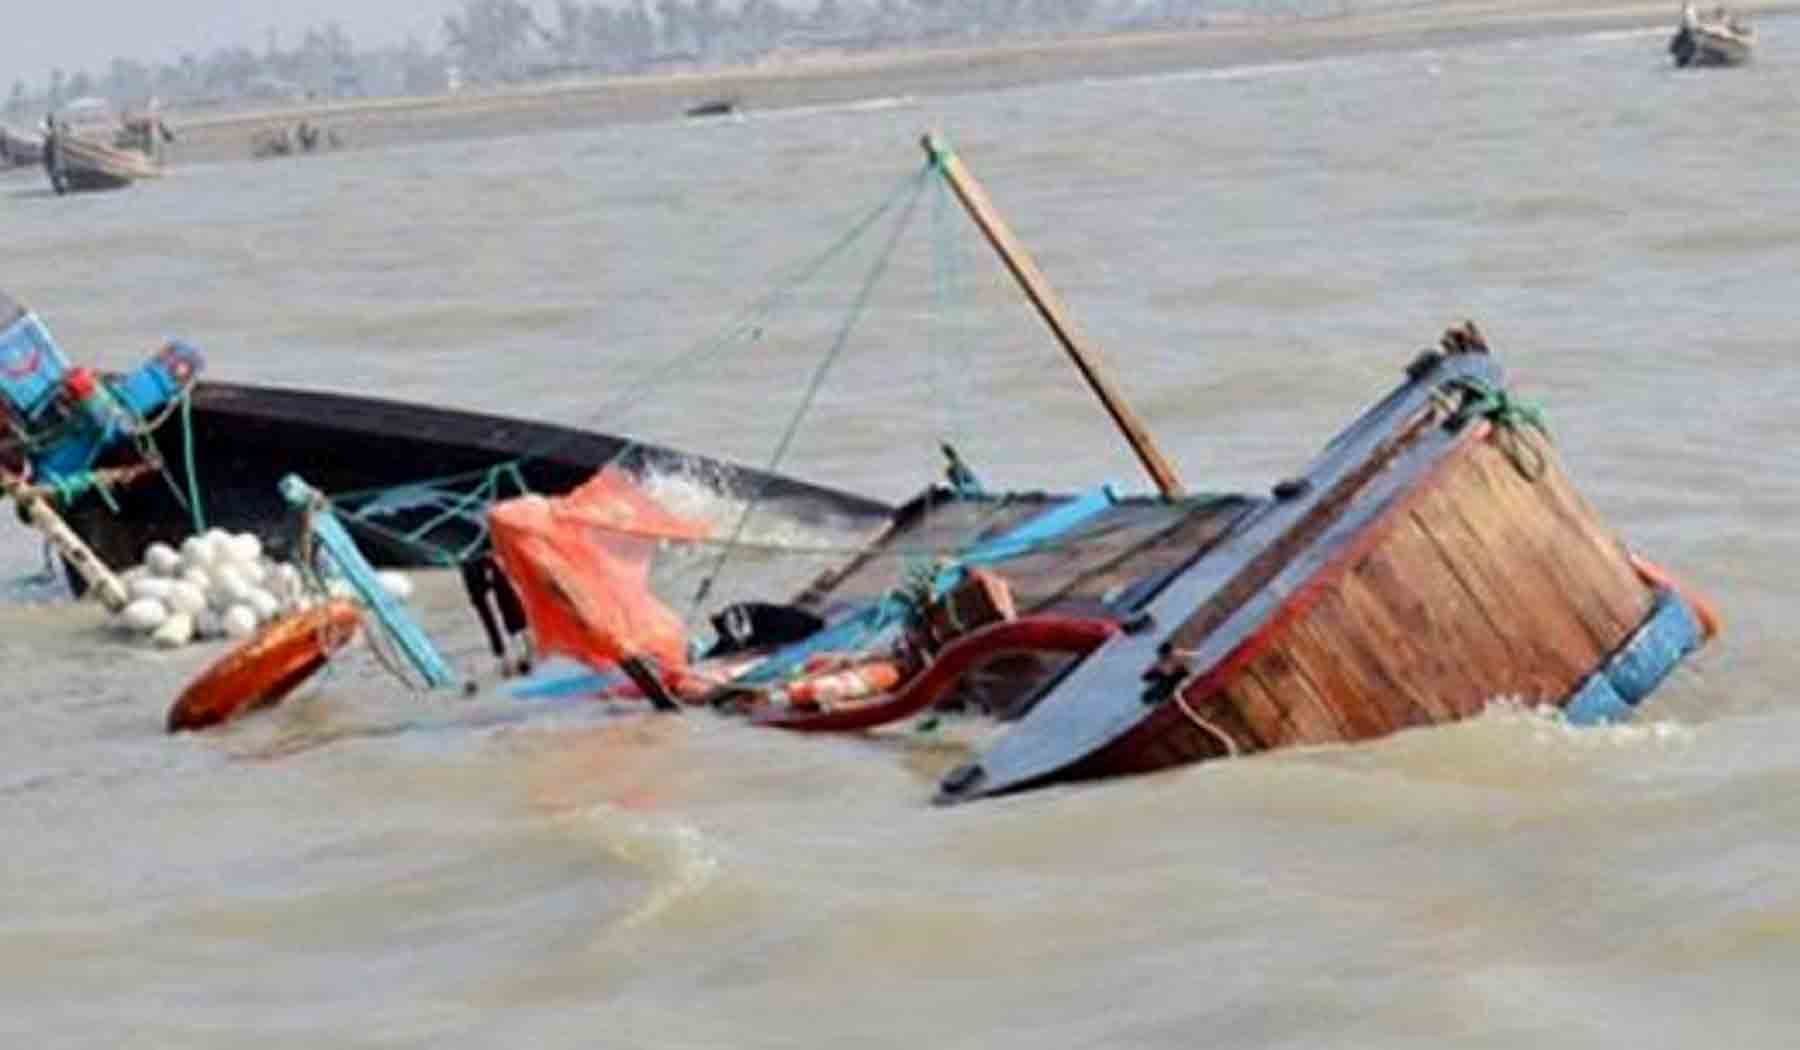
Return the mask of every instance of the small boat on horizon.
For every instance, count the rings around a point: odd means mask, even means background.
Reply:
[[[1744,20],[1721,5],[1704,14],[1698,11],[1692,3],[1684,3],[1677,29],[1670,39],[1668,49],[1677,67],[1736,66],[1748,61],[1755,43],[1755,31]]]
[[[684,110],[684,115],[689,118],[703,118],[733,116],[740,113],[740,103],[734,98],[719,98],[704,101],[691,105]]]
[[[322,127],[305,118],[293,123],[285,123],[258,131],[251,139],[251,155],[256,158],[278,157],[313,153],[342,148],[342,137],[334,128]]]

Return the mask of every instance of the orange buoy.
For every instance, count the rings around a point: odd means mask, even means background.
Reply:
[[[351,600],[337,599],[273,622],[245,641],[206,670],[183,691],[168,713],[167,730],[171,733],[214,726],[247,711],[276,704],[324,666],[330,656],[352,639],[362,620],[359,606]]]
[[[1628,552],[1629,561],[1641,579],[1650,587],[1672,590],[1691,608],[1700,624],[1704,639],[1710,641],[1717,638],[1722,630],[1722,618],[1713,604],[1701,594],[1688,588],[1665,569],[1636,552]]]

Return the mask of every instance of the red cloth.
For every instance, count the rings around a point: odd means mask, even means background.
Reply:
[[[660,540],[699,540],[710,534],[707,524],[672,513],[648,495],[631,475],[611,466],[563,497],[528,496],[504,501],[489,511],[496,560],[520,597],[539,654],[561,654],[602,670],[629,656],[648,658],[666,672],[686,668],[688,643],[682,621],[651,591],[648,568]]]

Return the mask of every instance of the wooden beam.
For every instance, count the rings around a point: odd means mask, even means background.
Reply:
[[[1164,497],[1179,500],[1186,492],[1175,470],[1112,381],[1099,351],[1082,336],[1059,298],[1019,240],[993,206],[983,187],[943,140],[929,132],[922,139],[923,148],[1000,257],[1127,440]]]
[[[92,591],[111,612],[118,612],[130,601],[126,587],[56,512],[49,499],[40,491],[8,471],[0,470],[0,491],[13,498],[25,518],[49,539],[71,566],[87,581]]]

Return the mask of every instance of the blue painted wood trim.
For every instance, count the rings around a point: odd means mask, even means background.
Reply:
[[[507,691],[509,696],[524,700],[590,697],[624,680],[624,675],[615,671],[583,671],[531,677],[512,685]]]
[[[1674,590],[1659,589],[1654,606],[1641,625],[1602,666],[1580,684],[1563,707],[1565,719],[1573,725],[1613,724],[1628,719],[1636,707],[1691,653],[1699,649],[1705,639],[1696,615]]]
[[[456,679],[426,634],[379,582],[372,567],[319,493],[297,476],[290,474],[280,484],[281,493],[288,503],[310,517],[310,527],[331,560],[343,574],[431,688],[451,685]]]
[[[933,590],[941,595],[956,585],[966,567],[991,564],[1030,553],[1109,510],[1120,499],[1112,484],[1106,484],[1035,517],[1002,534],[964,549],[954,564],[940,572],[933,580]],[[767,684],[794,670],[815,654],[863,646],[901,622],[910,611],[910,603],[892,594],[878,601],[862,607],[807,638],[776,651],[771,656],[732,681],[735,685]]]

